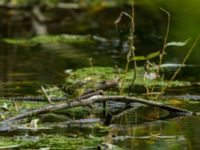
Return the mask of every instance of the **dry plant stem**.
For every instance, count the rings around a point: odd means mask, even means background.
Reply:
[[[34,116],[38,116],[38,115],[47,113],[63,109],[71,108],[81,106],[87,106],[97,102],[114,101],[119,102],[123,102],[127,103],[128,102],[130,103],[135,102],[151,106],[156,107],[167,110],[171,112],[181,113],[179,114],[182,115],[194,115],[195,113],[190,111],[172,106],[161,104],[163,103],[158,103],[140,98],[135,97],[119,96],[107,96],[98,95],[85,99],[79,100],[74,100],[70,102],[66,102],[58,104],[52,105],[50,105],[37,109],[21,114],[18,115],[14,117],[10,118],[7,119],[0,123],[4,124],[7,123],[14,122],[21,119],[28,118]]]
[[[134,0],[132,0],[132,12],[131,27],[131,32],[130,30],[131,37],[130,41],[131,40],[130,42],[129,49],[131,51],[133,59],[135,56],[135,52],[134,43],[134,39],[135,25],[135,11],[134,4]],[[134,71],[134,73],[131,85],[130,86],[132,87],[135,80],[137,76],[137,64],[136,60],[133,61],[134,65],[134,69],[133,67]]]
[[[167,45],[167,41],[169,33],[170,25],[171,16],[169,12],[166,10],[162,8],[160,8],[162,12],[163,11],[167,16],[167,27],[164,39],[164,41],[162,49],[160,51],[160,57],[159,62],[156,73],[157,77],[159,77],[161,65],[163,60],[163,58],[166,52],[165,52]],[[153,87],[151,88],[151,92],[149,93],[152,97],[151,93],[153,93],[155,88],[155,84],[156,80],[154,80],[153,83]]]
[[[128,72],[129,64],[133,61],[134,65],[134,71],[133,78],[131,82],[130,87],[131,88],[137,76],[137,65],[136,60],[132,60],[131,59],[132,58],[136,57],[135,56],[134,40],[135,24],[135,17],[133,16],[135,16],[134,12],[135,14],[134,5],[134,0],[132,0],[132,12],[130,16],[129,14],[125,12],[121,12],[119,16],[116,20],[114,24],[116,24],[117,25],[121,20],[123,16],[125,16],[129,18],[131,22],[130,28],[130,32],[128,37],[128,41],[129,51],[127,55],[127,63],[125,69],[125,75]],[[123,82],[122,83],[123,85]]]
[[[161,63],[162,63],[164,55],[165,55],[165,50],[167,45],[167,41],[169,33],[170,25],[170,13],[164,9],[163,8],[159,8],[166,14],[167,14],[168,19],[167,22],[167,27],[165,36],[164,40],[163,47],[160,51],[160,58],[157,70],[157,75],[159,75]]]
[[[164,92],[172,81],[173,81],[180,71],[182,67],[183,63],[184,65],[185,63],[189,57],[191,53],[197,44],[200,38],[200,34],[199,34],[192,46],[189,50],[187,54],[181,63],[182,64],[176,71],[173,75],[169,82],[167,84],[162,90],[158,96],[157,94],[157,99],[163,92],[164,94]]]
[[[17,105],[13,99],[11,99],[11,101],[16,111],[18,111],[18,109]]]
[[[197,44],[197,42],[198,42],[200,38],[200,33],[192,46],[189,50],[187,54],[183,60],[181,64],[183,64],[176,70],[176,71],[170,80],[170,82],[174,80],[174,79],[180,71],[182,67],[182,65],[184,65],[187,60],[189,57],[191,53]],[[169,84],[169,83],[168,82],[168,84]]]

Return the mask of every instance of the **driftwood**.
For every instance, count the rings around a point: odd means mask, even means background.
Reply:
[[[90,105],[97,102],[113,101],[129,103],[135,102],[151,106],[156,107],[167,110],[171,112],[179,113],[181,115],[194,115],[195,113],[190,111],[172,106],[161,104],[163,103],[157,103],[152,101],[134,97],[118,96],[106,96],[98,95],[90,97],[90,95],[89,93],[86,97],[86,94],[84,98],[83,96],[81,100],[80,98],[74,100],[70,102],[65,102],[58,104],[50,105],[37,109],[21,114],[18,115],[14,117],[6,119],[2,123],[16,122],[15,121],[26,118],[43,114],[63,109],[71,108],[81,106],[85,106]],[[101,93],[101,91],[97,91],[96,94]]]

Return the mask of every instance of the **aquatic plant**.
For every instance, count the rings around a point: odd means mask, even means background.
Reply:
[[[94,41],[91,36],[76,35],[62,34],[60,35],[46,35],[36,36],[29,39],[18,39],[6,38],[2,40],[4,42],[10,44],[25,46],[31,46],[43,44],[54,44],[58,43],[65,44],[79,44],[94,43]]]
[[[134,70],[133,78],[131,82],[130,87],[129,93],[130,93],[133,86],[133,84],[137,77],[137,65],[136,61],[146,61],[145,64],[144,81],[147,83],[154,83],[152,84],[146,84],[147,95],[152,95],[155,89],[156,85],[156,80],[162,80],[164,83],[164,75],[161,79],[160,76],[161,68],[163,61],[164,56],[168,53],[166,53],[166,48],[172,46],[177,46],[179,47],[184,46],[189,42],[190,38],[182,42],[178,41],[179,42],[176,41],[168,42],[168,38],[170,26],[170,13],[166,10],[162,8],[160,8],[162,12],[164,12],[167,16],[167,25],[166,32],[164,37],[163,44],[162,48],[159,50],[149,54],[146,56],[136,56],[135,53],[134,38],[135,26],[134,13],[135,15],[134,4],[134,0],[132,0],[132,13],[130,14],[126,12],[122,11],[117,19],[116,18],[115,24],[117,25],[121,20],[124,15],[130,19],[130,24],[129,28],[130,32],[128,38],[128,43],[129,51],[127,54],[127,63],[125,68],[125,72],[127,72],[129,68],[130,63],[133,62],[134,66],[133,68]],[[167,84],[161,89],[160,94],[156,95],[158,96],[164,92],[169,86],[169,85],[175,78],[180,71],[182,67],[180,66],[176,71]],[[196,40],[187,54],[183,60],[181,64],[184,65],[187,59],[196,45],[200,37],[198,36]],[[150,61],[155,58],[158,58],[158,64],[152,63]]]

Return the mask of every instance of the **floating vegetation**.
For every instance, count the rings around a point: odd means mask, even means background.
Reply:
[[[18,39],[14,39],[8,38],[1,40],[4,42],[10,44],[25,46],[32,46],[42,44],[50,44],[54,43],[54,44],[58,43],[65,44],[79,44],[94,43],[91,36],[77,35],[62,34],[60,35],[50,35],[36,36],[29,39],[22,39],[24,38]]]
[[[66,135],[46,135],[44,134],[40,136],[32,136],[26,135],[26,136],[6,137],[0,137],[0,149],[9,148],[22,148],[22,149],[26,148],[31,149],[43,148],[50,149],[58,149],[75,150],[80,149],[93,147],[96,148],[103,142],[103,138],[99,137],[92,137],[94,136],[88,137],[78,137],[74,138],[72,137],[68,137],[66,133]]]
[[[120,88],[124,89],[128,89],[130,85],[130,83],[133,77],[133,74],[131,70],[130,71],[126,73],[122,71],[121,70],[118,74],[112,67],[90,67],[86,68],[82,68],[72,72],[70,74],[66,79],[66,86],[68,87],[68,91],[76,89],[76,90],[83,89],[92,88],[96,88],[98,85],[100,80],[101,81],[111,80],[116,77],[120,78]],[[171,87],[179,87],[192,86],[192,83],[185,81],[181,81],[175,80],[169,83],[167,80],[160,79],[156,80],[152,80],[144,79],[144,77],[145,71],[143,67],[138,67],[137,70],[138,75],[136,80],[135,81],[134,87],[138,87],[153,86],[155,85],[156,87],[161,88],[166,86]]]

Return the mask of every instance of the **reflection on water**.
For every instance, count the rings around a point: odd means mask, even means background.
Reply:
[[[197,124],[200,123],[200,116],[194,116],[174,118],[167,118],[168,112],[160,109],[148,107],[139,107],[136,109],[132,109],[132,110],[117,118],[112,122],[113,124],[111,125],[112,129],[109,133],[107,138],[114,144],[119,145],[126,149],[147,150],[152,149],[152,150],[156,149],[160,150],[169,149],[200,149],[199,140],[199,136],[200,132],[199,127]],[[199,103],[191,104],[187,102],[183,107],[183,103],[180,107],[187,108],[187,109],[199,112]]]
[[[117,133],[113,139],[115,144],[120,145],[126,148],[139,149],[147,150],[152,149],[152,150],[157,149],[161,150],[168,149],[178,149],[176,150],[183,149],[199,149],[200,147],[199,143],[198,141],[200,137],[199,136],[200,132],[199,128],[196,124],[200,123],[200,118],[198,117],[183,117],[185,118],[180,118],[172,120],[162,121],[157,121],[144,124],[132,125],[119,125],[115,127],[117,128],[112,130],[117,130]]]
[[[116,52],[112,52],[112,50],[105,51],[105,49],[102,49],[102,44],[99,45],[99,47],[95,45],[78,45],[80,46],[70,45],[53,44],[51,45],[32,47],[24,47],[8,45],[4,45],[2,48],[0,58],[1,62],[0,67],[0,80],[2,87],[0,91],[0,95],[15,95],[16,92],[20,92],[17,94],[33,94],[31,88],[29,92],[27,91],[23,91],[23,86],[24,90],[29,88],[38,83],[37,85],[49,83],[50,84],[55,84],[64,83],[64,76],[65,78],[64,69],[73,69],[82,67],[86,67],[90,66],[89,58],[93,58],[93,65],[99,65],[103,66],[112,65],[110,66],[119,65],[123,61],[125,53],[121,56]],[[109,44],[108,46],[105,48],[109,48]],[[13,88],[17,88],[14,91]],[[22,90],[16,90],[21,89]]]

